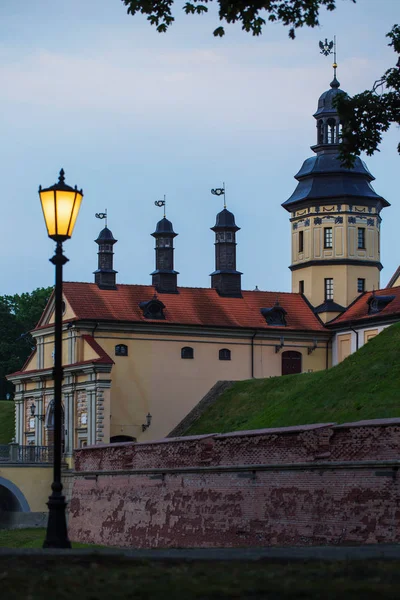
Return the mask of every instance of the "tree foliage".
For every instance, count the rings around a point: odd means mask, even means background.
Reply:
[[[303,26],[314,27],[319,26],[319,9],[323,7],[332,12],[336,7],[336,0],[255,0],[251,1],[235,0],[194,0],[184,2],[182,8],[186,14],[203,14],[208,12],[208,5],[214,1],[218,6],[219,20],[230,24],[240,22],[243,30],[257,36],[261,34],[264,26],[267,22],[279,22],[289,27],[289,37],[295,39],[295,29]],[[146,15],[149,22],[156,27],[158,32],[166,32],[168,28],[174,21],[173,11],[175,0],[122,0],[129,14],[134,15],[138,13]],[[213,32],[214,36],[222,37],[225,33],[224,26],[219,26]],[[349,0],[355,3],[357,0]]]
[[[0,296],[0,329],[2,333],[0,340],[0,399],[5,399],[6,392],[11,392],[13,388],[12,384],[6,381],[5,376],[21,368],[30,354],[34,346],[34,341],[29,332],[36,326],[52,292],[52,287],[39,288],[30,293]]]
[[[339,155],[343,163],[350,167],[354,162],[355,157],[364,151],[370,156],[376,151],[380,151],[378,147],[382,140],[382,134],[387,131],[392,123],[400,126],[400,25],[395,25],[387,35],[390,40],[389,46],[393,47],[397,61],[396,66],[387,70],[380,80],[375,82],[371,90],[365,91],[352,97],[341,95],[337,97],[336,104],[343,126],[343,137],[339,150]],[[397,147],[400,154],[400,142]]]

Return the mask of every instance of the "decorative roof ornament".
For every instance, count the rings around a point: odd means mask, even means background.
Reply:
[[[223,186],[224,187],[220,188],[211,189],[211,193],[214,195],[219,196],[223,195],[224,207],[225,210],[226,208],[226,201],[225,188],[225,184],[223,181]]]
[[[159,200],[154,202],[155,206],[160,207],[164,207],[164,212],[163,217],[166,218],[166,195],[164,195],[164,199],[163,200]]]
[[[101,213],[95,213],[95,217],[99,219],[105,219],[105,226],[107,229],[107,209],[106,207],[105,212]]]
[[[331,88],[339,88],[340,85],[336,78],[337,61],[336,52],[336,36],[334,36],[334,40],[329,42],[326,37],[324,42],[320,41],[319,43],[320,53],[326,56],[330,56],[333,52],[334,58],[333,66],[334,72],[334,78],[331,84]]]

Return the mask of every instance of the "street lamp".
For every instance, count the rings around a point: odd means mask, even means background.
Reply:
[[[54,471],[52,487],[52,492],[47,503],[49,510],[46,538],[42,547],[53,548],[70,548],[71,544],[68,538],[65,513],[66,505],[65,499],[62,493],[61,472],[62,438],[62,381],[63,377],[62,360],[62,271],[63,265],[69,260],[63,255],[62,242],[70,238],[72,234],[83,196],[82,190],[65,185],[64,169],[61,169],[58,183],[46,189],[39,188],[39,194],[47,230],[48,236],[56,242],[55,254],[50,260],[55,266],[55,315],[54,366],[53,370],[54,386],[54,458],[53,463]]]

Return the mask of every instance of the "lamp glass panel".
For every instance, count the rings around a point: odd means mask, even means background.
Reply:
[[[41,202],[48,234],[50,237],[56,234],[56,223],[55,212],[54,191],[50,190],[51,191],[40,191],[40,198]]]
[[[71,217],[67,235],[71,238],[73,231],[76,221],[80,208],[83,195],[76,191],[75,194],[75,202],[73,208],[72,216]]]
[[[70,227],[71,217],[75,211],[74,206],[75,197],[77,194],[74,190],[70,191],[66,190],[57,190],[56,192],[57,202],[56,200],[57,208],[57,217],[56,229],[57,227],[56,235],[70,237],[69,231],[74,229]],[[75,219],[76,221],[76,214]]]

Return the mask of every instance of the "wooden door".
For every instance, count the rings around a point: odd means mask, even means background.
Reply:
[[[286,351],[282,353],[282,375],[297,374],[302,372],[302,353],[295,351]]]

